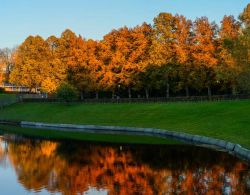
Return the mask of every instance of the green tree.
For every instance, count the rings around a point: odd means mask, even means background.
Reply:
[[[250,92],[250,28],[245,28],[247,29],[244,29],[238,40],[236,40],[233,54],[235,58],[238,65],[241,69],[240,74],[239,74],[237,79],[238,85],[241,90],[246,92]]]
[[[221,22],[221,27],[219,31],[218,46],[218,54],[217,52],[218,64],[215,69],[216,73],[216,79],[220,84],[223,89],[226,89],[228,85],[232,89],[232,93],[234,96],[237,92],[237,78],[240,72],[241,72],[241,68],[233,55],[234,46],[239,36],[240,30],[240,24],[239,22],[235,20],[233,16],[224,16],[223,20]]]
[[[67,83],[62,83],[57,90],[57,97],[67,103],[71,102],[77,99],[77,92],[75,88],[71,85]]]

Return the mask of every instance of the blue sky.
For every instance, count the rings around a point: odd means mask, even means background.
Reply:
[[[102,36],[111,31],[112,29],[121,27],[125,25],[131,27],[140,24],[145,21],[152,24],[152,19],[161,12],[169,12],[173,14],[181,14],[191,19],[202,16],[206,16],[212,21],[219,23],[224,15],[233,15],[237,17],[250,1],[248,0],[0,0],[0,48],[7,47],[12,47],[16,45],[21,44],[28,35],[40,35],[45,38],[51,35],[60,36],[61,32],[69,28],[77,34],[81,34],[84,38],[102,39]]]

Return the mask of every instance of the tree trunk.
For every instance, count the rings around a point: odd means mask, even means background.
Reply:
[[[234,83],[232,86],[232,94],[234,97],[237,93],[236,85]]]
[[[185,88],[186,93],[186,97],[189,97],[189,87],[187,85]]]
[[[208,92],[208,96],[210,100],[212,95],[211,88],[209,85],[207,88]]]
[[[84,99],[84,91],[81,91],[80,94],[81,101],[82,100]]]
[[[130,100],[131,98],[131,88],[129,86],[128,91],[128,96]]]
[[[98,91],[96,91],[95,96],[96,99],[99,99],[99,95]]]
[[[166,88],[166,98],[169,98],[170,94],[170,87],[169,83],[167,83]]]
[[[145,93],[147,100],[149,97],[149,93],[148,88],[145,88]]]
[[[115,97],[115,91],[113,89],[112,94],[112,99],[116,98]]]

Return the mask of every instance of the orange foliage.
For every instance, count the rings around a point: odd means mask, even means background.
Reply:
[[[29,36],[17,49],[14,60],[14,67],[11,72],[10,77],[10,82],[31,88],[38,88],[47,93],[54,93],[60,84],[65,81],[74,85],[82,94],[85,92],[95,92],[98,98],[98,91],[110,91],[114,94],[116,90],[128,90],[128,97],[131,97],[131,89],[137,90],[138,92],[144,88],[148,97],[149,89],[158,89],[166,88],[166,96],[169,97],[170,88],[175,92],[179,90],[185,89],[188,97],[190,87],[199,91],[208,88],[208,95],[211,96],[211,87],[222,88],[236,88],[240,75],[245,72],[242,62],[248,63],[249,56],[247,43],[244,44],[246,48],[244,52],[235,46],[239,41],[241,32],[242,33],[249,28],[249,17],[250,3],[245,9],[240,17],[245,26],[243,26],[231,16],[224,16],[220,30],[218,32],[218,26],[214,23],[210,23],[207,17],[198,18],[193,22],[180,15],[173,15],[169,13],[161,13],[154,19],[154,23],[152,27],[146,23],[132,28],[125,27],[114,30],[104,36],[103,40],[99,41],[90,40],[86,40],[68,29],[63,32],[60,38],[52,36],[45,41],[39,36]],[[3,66],[0,58],[0,83],[3,79]],[[244,36],[249,36],[246,32]]]

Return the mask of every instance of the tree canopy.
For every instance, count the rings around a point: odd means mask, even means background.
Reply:
[[[17,48],[13,54],[4,55],[0,51],[0,70],[8,70],[7,74],[0,71],[0,82],[5,79],[11,83],[28,87],[32,90],[36,89],[49,93],[54,93],[63,82],[71,83],[80,93],[82,98],[87,94],[92,93],[98,98],[100,92],[111,92],[113,96],[121,90],[123,95],[130,98],[135,95],[147,97],[153,92],[158,95],[168,97],[172,94],[202,94],[206,93],[210,96],[214,93],[228,93],[235,94],[249,91],[248,85],[250,76],[249,59],[250,47],[249,43],[250,15],[250,3],[240,15],[238,20],[231,16],[224,16],[219,26],[205,17],[200,17],[193,21],[182,15],[173,15],[169,13],[161,13],[154,18],[152,25],[146,23],[130,28],[125,26],[118,29],[114,29],[99,41],[84,38],[67,29],[59,37],[51,36],[45,40],[39,36],[30,36]]]

